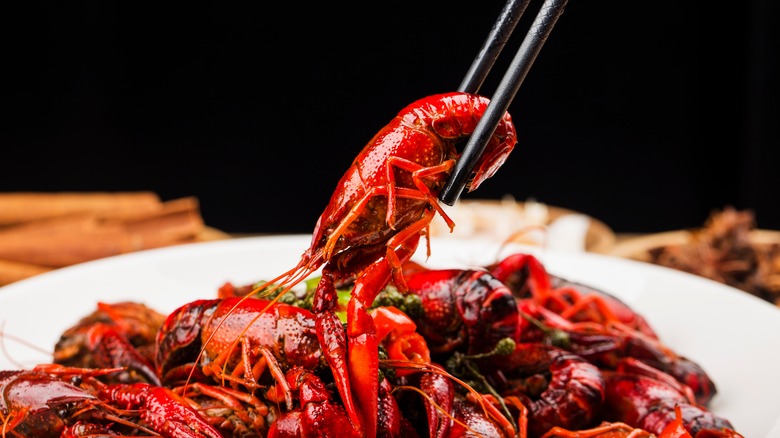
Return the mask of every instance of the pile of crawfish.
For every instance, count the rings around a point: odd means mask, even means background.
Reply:
[[[191,302],[164,316],[138,302],[100,303],[96,312],[64,333],[54,349],[53,362],[30,370],[0,371],[2,437],[34,436],[305,437],[593,437],[740,437],[729,421],[710,412],[706,406],[718,391],[701,366],[669,349],[642,317],[613,296],[550,275],[536,258],[520,253],[475,269],[430,269],[411,261],[424,235],[430,252],[429,224],[438,213],[452,229],[455,225],[436,200],[460,156],[455,145],[473,133],[490,100],[479,95],[455,92],[426,97],[407,106],[369,141],[344,174],[315,226],[311,242],[294,268],[254,285],[223,285],[216,296]],[[464,189],[474,190],[499,169],[516,144],[516,131],[508,112],[499,120]]]
[[[612,295],[549,274],[535,256],[517,253],[481,269],[429,269],[410,261],[403,266],[409,292],[403,295],[391,284],[381,291],[369,311],[376,324],[380,358],[377,436],[424,436],[547,437],[587,436],[740,437],[730,423],[705,407],[718,391],[702,368],[664,345],[644,318]],[[96,310],[63,333],[53,352],[53,363],[29,370],[0,372],[3,436],[109,436],[157,435],[174,437],[323,436],[349,435],[353,430],[317,336],[311,304],[320,277],[313,277],[302,289],[278,295],[270,283],[237,286],[227,282],[210,298],[187,303],[166,316],[138,302],[99,303]],[[339,313],[346,309],[351,284],[338,284]]]

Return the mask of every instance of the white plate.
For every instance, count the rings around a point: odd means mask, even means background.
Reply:
[[[578,253],[557,253],[530,248],[514,247],[503,251],[529,250],[535,253],[551,273],[605,290],[621,298],[647,318],[663,340],[679,353],[699,363],[713,378],[719,390],[710,407],[713,411],[729,420],[746,437],[780,437],[780,373],[775,372],[780,359],[780,310],[743,292],[703,278],[657,266],[613,257]],[[98,301],[113,302],[123,300],[140,301],[162,312],[168,312],[191,300],[215,297],[218,287],[228,280],[238,285],[269,278],[291,267],[309,244],[309,235],[237,239],[185,245],[118,256],[61,269],[0,288],[0,328],[4,334],[0,351],[0,369],[14,369],[50,361],[50,352],[62,331],[93,310]],[[493,242],[434,240],[428,264],[433,267],[463,267],[487,264],[498,257],[499,246]],[[417,261],[424,261],[424,240],[416,256]],[[17,341],[20,337],[38,349]]]

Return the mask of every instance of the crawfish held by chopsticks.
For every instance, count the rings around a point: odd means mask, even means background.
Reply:
[[[352,425],[361,436],[376,436],[379,386],[378,373],[378,342],[372,317],[366,311],[377,295],[392,279],[401,290],[405,288],[400,266],[415,253],[421,235],[426,233],[430,222],[438,211],[452,230],[454,224],[438,203],[437,197],[451,172],[459,155],[455,144],[471,134],[488,106],[489,99],[473,94],[454,92],[425,97],[407,106],[364,147],[338,183],[314,230],[310,247],[303,253],[298,265],[269,282],[287,291],[322,267],[322,278],[316,291],[313,304],[318,338],[332,371]],[[507,112],[499,123],[476,166],[467,190],[472,191],[498,170],[516,145],[516,133],[511,117]],[[335,312],[337,305],[336,284],[353,280],[354,284],[347,312],[346,332]]]

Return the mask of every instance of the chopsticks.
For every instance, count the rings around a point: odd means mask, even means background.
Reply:
[[[564,9],[568,0],[545,0],[510,65],[500,82],[485,112],[475,128],[444,187],[439,195],[439,199],[446,204],[452,206],[461,195],[474,168],[501,119],[508,108],[546,40]],[[477,93],[502,49],[531,0],[508,0],[458,90],[464,92]]]

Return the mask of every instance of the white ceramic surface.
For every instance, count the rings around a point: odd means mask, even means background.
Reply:
[[[500,253],[497,243],[481,241],[434,240],[431,244],[431,256],[426,263],[433,267],[465,267],[486,264],[511,251],[526,250],[534,252],[551,273],[605,290],[619,297],[648,319],[663,340],[677,352],[699,363],[713,378],[719,390],[710,407],[713,411],[730,420],[745,437],[780,437],[780,373],[776,372],[780,357],[780,309],[742,292],[706,279],[653,265],[614,257],[583,253],[559,253],[524,247],[505,248]],[[94,309],[97,302],[140,301],[162,312],[168,312],[193,299],[215,297],[217,288],[227,281],[242,284],[272,277],[293,266],[310,241],[308,235],[235,239],[192,244],[147,251],[109,258],[61,269],[0,288],[0,369],[14,369],[50,361],[49,353],[61,332]],[[425,262],[424,239],[415,258]]]

